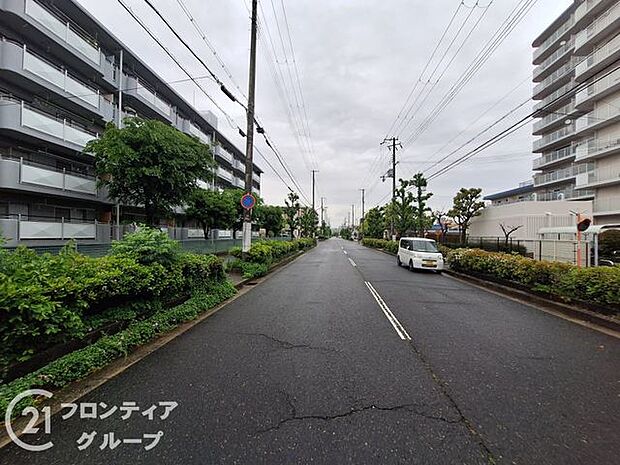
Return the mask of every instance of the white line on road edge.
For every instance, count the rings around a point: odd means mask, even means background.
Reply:
[[[350,258],[348,258],[349,261],[353,267],[356,267],[357,266],[355,262]]]
[[[390,322],[399,336],[403,340],[411,340],[411,338],[407,332],[391,311],[387,305],[375,289],[370,282],[365,281],[366,285],[377,302],[384,313],[386,317]]]
[[[346,256],[348,253],[346,250],[343,250],[343,252]]]

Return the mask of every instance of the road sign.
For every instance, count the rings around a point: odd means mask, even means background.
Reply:
[[[250,193],[245,193],[242,197],[240,201],[241,204],[244,209],[248,210],[252,209],[255,205],[256,204],[256,200],[254,196]]]

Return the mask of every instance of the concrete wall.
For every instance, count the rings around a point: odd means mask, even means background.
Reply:
[[[511,227],[522,225],[520,229],[510,236],[515,239],[538,239],[538,230],[544,227],[567,226],[575,224],[575,217],[571,215],[570,210],[579,211],[591,217],[592,213],[592,201],[568,201],[529,202],[522,202],[506,205],[486,207],[481,215],[473,220],[468,234],[473,237],[504,237],[500,224]]]

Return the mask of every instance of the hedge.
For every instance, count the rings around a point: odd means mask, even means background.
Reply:
[[[617,314],[620,307],[620,267],[579,268],[570,264],[545,261],[538,261],[518,255],[512,254],[488,252],[476,249],[457,249],[448,254],[448,262],[452,270],[463,273],[484,275],[503,281],[513,282],[531,289],[555,295],[568,301],[577,300],[598,304],[612,308]]]
[[[385,250],[386,251],[395,254],[398,252],[398,242],[390,240],[369,238],[362,238],[362,245],[373,248]]]
[[[136,303],[147,309],[152,301],[173,301],[189,295],[193,290],[202,288],[214,279],[219,279],[224,275],[221,261],[216,256],[184,254],[167,246],[165,233],[142,230],[115,244],[112,255],[96,258],[79,255],[72,244],[56,255],[47,254],[39,255],[23,246],[12,252],[0,251],[0,379],[8,366],[29,359],[35,354],[53,346],[80,339],[103,320],[110,321],[115,316],[114,308],[119,307],[122,314],[127,316],[127,304]],[[140,236],[146,236],[149,242],[145,245]],[[163,243],[162,254],[155,249]],[[122,248],[125,255],[117,255]]]
[[[240,271],[245,279],[249,279],[259,277],[265,275],[271,266],[279,261],[295,252],[316,246],[316,240],[311,238],[301,238],[290,241],[263,241],[255,243],[249,250],[247,260],[236,259],[228,264],[228,269]],[[230,254],[236,257],[241,257],[240,251],[235,247],[230,250]]]
[[[229,281],[218,281],[197,293],[186,302],[171,309],[162,309],[147,319],[133,323],[123,331],[110,336],[105,336],[86,348],[73,352],[54,361],[42,368],[26,376],[0,386],[0,414],[3,419],[8,404],[16,395],[25,390],[38,388],[52,390],[61,388],[72,382],[79,380],[119,358],[127,355],[135,348],[176,327],[181,323],[195,319],[198,315],[231,297],[237,292]],[[24,407],[33,403],[33,398],[28,398],[20,402],[14,412],[21,412]]]

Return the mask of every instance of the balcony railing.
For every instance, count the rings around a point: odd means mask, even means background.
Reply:
[[[219,145],[217,145],[215,149],[215,154],[232,164],[233,162],[233,155],[229,152]]]
[[[252,177],[254,181],[260,183],[260,174],[258,174],[255,172],[254,171]]]
[[[233,185],[235,185],[237,187],[244,188],[245,186],[245,181],[235,176],[233,179]]]
[[[574,103],[570,103],[556,110],[552,113],[545,116],[534,124],[533,129],[535,133],[546,127],[552,124],[561,120],[566,120],[569,114],[574,111],[575,107]]]
[[[558,59],[563,56],[575,46],[573,39],[568,41],[562,45],[539,65],[534,69],[533,74],[534,79],[539,76],[545,72],[550,66],[557,62]]]
[[[537,111],[548,105],[552,102],[557,99],[561,96],[566,94],[569,91],[576,86],[575,80],[571,80],[571,81],[562,86],[536,104],[533,109]],[[567,98],[571,98],[568,95]]]
[[[210,144],[212,143],[212,139],[209,135],[205,133],[197,126],[193,123],[191,123],[189,129],[190,127],[189,132],[193,135],[199,138],[203,143],[211,145]]]
[[[594,196],[594,190],[582,190],[568,189],[556,192],[549,192],[537,194],[537,200],[542,201],[570,200],[573,200],[581,198],[586,198]]]
[[[67,70],[63,70],[41,58],[27,50],[25,44],[23,47],[23,69],[32,73],[97,109],[99,109],[100,101],[99,91],[85,84],[68,74]]]
[[[217,175],[222,178],[232,183],[233,181],[233,176],[232,172],[229,171],[218,166],[217,171]]]
[[[533,168],[536,169],[540,168],[540,167],[554,162],[563,160],[568,159],[575,156],[575,146],[568,146],[552,152],[546,154],[534,160],[533,164]]]
[[[537,95],[545,89],[563,78],[572,74],[574,69],[577,62],[576,60],[571,59],[535,86],[533,91],[533,95]]]
[[[576,155],[576,160],[579,161],[589,158],[595,158],[597,155],[616,150],[620,150],[620,138],[616,139],[609,139],[605,140],[593,139],[584,144],[580,144],[577,148]]]
[[[600,48],[596,50],[585,59],[578,64],[576,68],[576,74],[579,75],[584,73],[600,63],[616,52],[620,49],[620,34],[604,45]]]
[[[138,95],[145,99],[145,100],[168,116],[172,115],[171,114],[171,105],[162,99],[154,92],[149,89],[144,83],[137,79],[137,88],[136,90]]]
[[[21,105],[21,125],[52,136],[67,142],[70,142],[79,146],[83,147],[90,141],[97,138],[98,134],[89,131],[76,125],[65,119],[60,119],[37,110],[22,102]]]
[[[580,31],[575,38],[575,48],[579,48],[586,44],[591,38],[609,26],[620,17],[620,3],[617,3],[608,10],[603,15],[599,17],[586,28]]]
[[[592,11],[592,10],[604,0],[586,0],[576,9],[574,14],[575,22],[579,21]]]
[[[620,67],[613,71],[613,72],[601,79],[576,93],[576,105],[579,105],[598,94],[617,85],[620,85]]]
[[[555,30],[553,34],[548,37],[536,50],[534,53],[534,61],[549,49],[548,48],[552,45],[562,36],[574,25],[574,21],[572,17],[560,26],[560,27]]]
[[[535,141],[533,145],[533,149],[538,150],[546,145],[562,139],[574,133],[575,129],[574,123],[561,128],[560,129],[546,135]]]
[[[34,0],[26,0],[25,13],[51,32],[59,39],[78,51],[89,60],[97,65],[101,64],[101,56],[99,48],[84,36],[78,28],[69,22],[66,22]]]
[[[534,185],[537,186],[563,180],[569,179],[575,177],[580,174],[587,173],[594,173],[594,164],[590,163],[576,165],[552,172],[534,175]]]
[[[582,131],[589,128],[606,125],[620,117],[620,101],[615,102],[602,105],[594,111],[582,116],[575,121],[575,125],[576,131]]]
[[[20,158],[19,165],[19,182],[44,186],[62,190],[83,193],[93,195],[97,195],[97,188],[96,181],[94,177],[81,176],[68,173],[64,170],[58,171],[33,165],[25,162]]]

